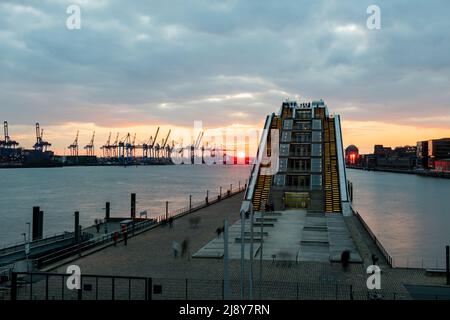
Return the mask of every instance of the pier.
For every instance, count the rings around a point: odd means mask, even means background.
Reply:
[[[326,104],[321,100],[299,104],[294,101],[284,101],[278,113],[267,115],[257,155],[245,187],[233,190],[232,186],[212,200],[207,196],[203,203],[170,213],[168,209],[153,220],[136,221],[135,196],[131,196],[130,216],[118,226],[119,237],[93,235],[95,244],[77,245],[38,264],[39,269],[32,272],[12,272],[9,290],[3,295],[13,300],[105,299],[109,300],[204,299],[290,299],[364,300],[369,299],[450,299],[449,262],[445,274],[421,268],[397,268],[392,258],[360,214],[353,209],[353,186],[347,180],[340,119],[339,115],[331,115]],[[74,292],[66,289],[67,268],[74,265],[80,267],[82,287]],[[382,287],[375,290],[368,287],[367,280],[374,273],[368,267],[378,269]]]

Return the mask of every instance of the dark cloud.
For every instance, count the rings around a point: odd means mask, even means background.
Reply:
[[[449,115],[450,59],[450,23],[448,16],[450,5],[447,1],[375,1],[381,8],[382,30],[371,31],[366,28],[366,9],[373,1],[185,1],[51,0],[37,1],[4,1],[0,3],[0,106],[3,117],[11,122],[28,124],[38,120],[51,124],[84,121],[106,126],[119,126],[123,120],[134,123],[160,122],[187,125],[200,118],[208,125],[261,122],[265,114],[278,108],[281,99],[298,95],[309,99],[324,98],[331,108],[351,120],[372,120],[401,122],[410,117]],[[82,15],[82,30],[70,31],[65,28],[66,6],[73,3],[80,3]]]

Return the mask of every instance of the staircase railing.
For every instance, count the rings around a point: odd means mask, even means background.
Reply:
[[[249,209],[246,207],[250,201],[252,201],[258,177],[260,170],[261,163],[263,158],[264,152],[266,149],[268,134],[270,134],[271,129],[271,125],[275,114],[270,114],[272,115],[267,116],[261,138],[258,148],[257,152],[257,156],[254,162],[251,172],[249,180],[245,194],[244,200],[248,200],[249,201],[244,201],[241,210],[247,211]]]

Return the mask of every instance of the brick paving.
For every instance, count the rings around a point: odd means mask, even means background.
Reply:
[[[202,298],[221,299],[223,273],[223,260],[215,258],[198,258],[186,259],[173,257],[172,244],[174,240],[180,243],[185,239],[189,239],[190,254],[193,254],[216,236],[215,230],[222,225],[223,219],[227,218],[230,224],[238,220],[243,193],[240,193],[230,198],[175,220],[173,227],[158,227],[128,240],[127,247],[122,243],[104,249],[91,255],[83,257],[69,264],[78,264],[83,274],[98,274],[116,276],[129,276],[152,277],[155,283],[159,282],[166,288],[164,298],[184,299],[188,291],[188,298]],[[368,235],[361,234],[362,230],[357,219],[353,219],[348,227],[360,250],[364,249],[365,264],[352,264],[346,273],[339,263],[321,262],[304,262],[285,264],[263,261],[262,265],[264,294],[263,298],[312,299],[349,299],[351,285],[353,290],[355,299],[367,297],[365,265],[367,265],[367,257],[376,247],[368,243]],[[381,282],[383,295],[389,299],[411,298],[403,284],[415,284],[442,285],[445,281],[444,277],[431,277],[426,275],[424,270],[392,268],[381,262],[382,274]],[[232,297],[239,299],[240,260],[229,260]],[[260,261],[254,261],[255,297],[259,291]],[[197,228],[192,228],[190,219],[198,216],[201,221]],[[67,266],[63,266],[51,271],[64,273]],[[251,264],[246,260],[246,279]],[[248,292],[249,281],[245,280],[245,287]],[[185,278],[188,280],[187,291]]]

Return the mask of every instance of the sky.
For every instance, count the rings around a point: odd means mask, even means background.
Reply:
[[[95,129],[97,146],[105,142],[110,131],[125,136],[127,132],[136,133],[139,141],[146,141],[160,125],[162,137],[171,129],[173,138],[190,130],[196,120],[202,121],[204,128],[220,130],[228,128],[238,131],[262,127],[266,115],[278,109],[284,99],[312,101],[323,98],[331,112],[341,114],[345,145],[356,144],[362,152],[371,152],[375,143],[391,146],[413,144],[417,141],[450,136],[450,2],[446,0],[417,1],[413,0],[380,1],[376,0],[310,1],[203,0],[199,1],[175,0],[164,1],[68,0],[5,1],[0,0],[0,119],[9,121],[11,137],[29,148],[34,142],[34,123],[39,122],[45,131],[45,139],[51,142],[55,150],[62,153],[80,131],[80,145],[87,144]],[[81,29],[67,29],[66,22],[70,15],[65,11],[71,3],[80,6]],[[381,29],[371,30],[366,26],[368,5],[376,5],[380,7]]]

